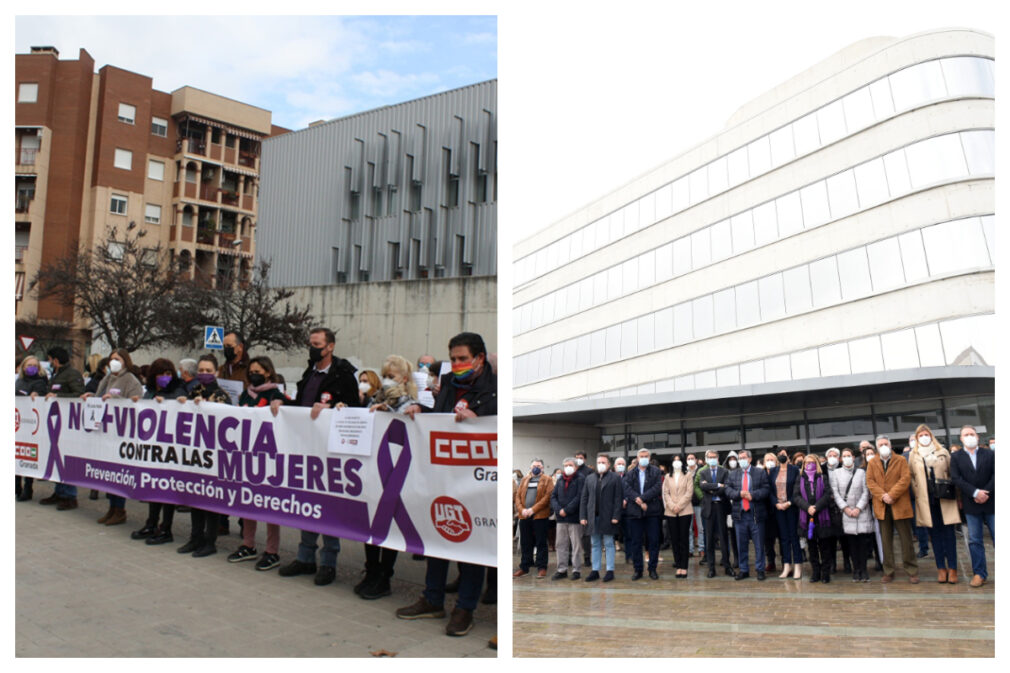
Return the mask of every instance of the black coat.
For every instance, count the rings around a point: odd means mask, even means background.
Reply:
[[[466,402],[466,407],[480,417],[497,415],[497,378],[489,366],[485,365],[468,390],[462,395],[461,400]],[[421,407],[423,410],[438,413],[453,413],[458,403],[456,399],[457,388],[453,384],[453,374],[449,372],[441,377],[439,393],[432,408]]]
[[[749,469],[749,490],[752,496],[751,507],[754,514],[755,521],[760,522],[765,520],[767,516],[768,480],[768,474],[761,468],[751,465]],[[734,521],[740,521],[743,512],[741,495],[744,472],[742,468],[730,472],[725,483],[725,492],[730,501]]]
[[[725,516],[729,511],[729,501],[724,488],[718,485],[725,484],[730,472],[725,468],[720,466],[716,467],[714,476],[710,466],[706,465],[700,470],[698,484],[703,493],[702,506],[702,515],[705,520],[709,519],[713,503],[713,498],[717,495],[722,499],[716,503],[720,508],[720,515]]]
[[[624,496],[622,478],[612,471],[608,471],[601,475],[595,473],[586,478],[583,483],[580,506],[581,519],[587,521],[586,533],[593,535],[615,535],[618,531],[621,523],[613,524],[613,520],[620,521]],[[599,499],[597,499],[597,485],[602,479],[602,486]]]
[[[626,473],[623,479],[624,497],[627,501],[626,514],[627,518],[662,517],[664,512],[662,497],[662,489],[663,475],[660,469],[651,464],[646,467],[645,476],[644,490],[640,490],[639,477],[639,467]],[[641,498],[646,505],[645,511],[635,502],[636,498]]]
[[[59,397],[78,397],[85,392],[85,386],[82,374],[74,368],[69,366],[62,366],[53,376],[49,382],[50,391]]]
[[[566,488],[564,475],[558,479],[551,493],[551,508],[556,517],[556,523],[580,523],[580,501],[585,480],[577,471],[572,477]],[[565,516],[561,516],[560,510],[565,510]]]
[[[801,512],[806,512],[812,504],[817,510],[814,516],[815,528],[815,534],[818,538],[825,537],[835,537],[841,534],[842,530],[841,521],[831,516],[833,501],[833,496],[829,477],[825,474],[815,475],[815,479],[820,477],[824,482],[824,490],[821,498],[813,500],[816,487],[816,480],[814,484],[814,490],[810,489],[808,481],[805,474],[801,474],[796,481],[793,494],[792,502]],[[825,509],[829,510],[830,522],[828,526],[821,526],[819,517],[820,512]],[[801,485],[806,480],[808,484],[807,488],[810,495],[810,500],[804,497]],[[807,530],[799,531],[800,537],[806,537]],[[803,524],[798,524],[801,528]]]
[[[786,501],[792,502],[792,496],[796,480],[799,475],[799,468],[789,463],[786,463],[787,470],[786,477]],[[780,463],[768,473],[769,481],[769,503],[773,506],[779,503],[777,492],[776,481],[778,477],[782,464]]]
[[[330,366],[321,383],[314,399],[303,405],[303,391],[316,365],[310,363],[297,384],[297,394],[292,404],[299,406],[310,406],[318,402],[323,402],[332,408],[342,401],[346,406],[357,407],[362,406],[358,393],[358,383],[354,366],[346,360],[333,356]]]
[[[995,455],[989,448],[980,446],[976,449],[977,453],[976,459],[977,467],[973,467],[971,460],[965,449],[952,453],[950,467],[951,479],[960,491],[962,504],[965,514],[970,514],[975,516],[991,514],[995,514],[994,493]],[[979,504],[974,501],[973,494],[976,489],[989,491],[989,498],[985,503]]]
[[[19,376],[16,380],[15,385],[15,396],[27,396],[34,392],[38,395],[46,395],[48,391],[48,379],[43,375],[40,374],[33,377],[23,378]]]
[[[160,390],[150,389],[145,392],[142,399],[153,399],[157,396],[161,397],[167,400],[170,399],[174,400],[180,397],[188,397],[189,395],[183,382],[178,377],[174,377],[165,388]]]

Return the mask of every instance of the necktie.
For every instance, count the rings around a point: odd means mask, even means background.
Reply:
[[[749,491],[749,470],[745,470],[743,476],[743,480],[742,491]],[[750,501],[746,499],[742,499],[742,506],[744,511],[750,511]]]

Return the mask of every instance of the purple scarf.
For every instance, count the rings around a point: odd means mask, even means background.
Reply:
[[[805,500],[809,502],[812,500],[817,501],[823,496],[824,490],[824,479],[823,475],[815,474],[815,497],[811,498],[808,489],[809,480],[807,479],[805,474],[801,474],[801,492]],[[816,527],[831,527],[829,508],[824,508],[816,514]],[[800,524],[802,528],[808,529],[808,540],[812,537],[812,531],[808,525],[809,521],[809,516],[806,509],[800,509]]]

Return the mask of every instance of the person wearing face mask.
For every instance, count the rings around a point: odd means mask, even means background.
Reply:
[[[659,579],[657,568],[659,556],[660,528],[663,511],[662,488],[662,474],[658,467],[650,463],[650,450],[640,449],[637,454],[638,463],[635,469],[626,474],[623,480],[624,498],[627,502],[626,513],[628,520],[628,545],[631,549],[632,561],[634,568],[633,580],[642,579],[644,566],[642,553],[643,536],[648,546],[649,556],[649,577],[654,580]]]
[[[883,568],[882,563],[883,555],[883,551],[880,533],[879,521],[873,516],[874,538],[871,548],[875,561],[875,571],[880,572]],[[868,446],[864,449],[861,449],[862,458],[860,468],[865,472],[869,463],[877,458],[875,446]]]
[[[614,461],[613,466],[613,470],[621,481],[622,498],[620,522],[615,537],[615,550],[624,552],[625,560],[626,564],[631,563],[631,559],[630,550],[627,544],[627,518],[624,513],[627,503],[623,496],[623,479],[627,471],[627,462],[625,457],[619,456]]]
[[[778,463],[774,451],[765,454],[762,460],[762,465],[769,478],[769,487],[765,505],[767,514],[765,520],[764,546],[766,557],[766,564],[765,569],[766,573],[772,573],[776,571],[775,558],[776,560],[775,543],[779,536],[778,527],[772,500],[772,493],[773,483],[770,478],[771,471],[776,468]]]
[[[958,580],[956,552],[955,525],[961,523],[954,485],[951,479],[951,455],[936,439],[929,427],[923,424],[917,427],[915,435],[917,442],[916,449],[912,451],[908,465],[911,477],[911,491],[916,504],[915,519],[920,527],[927,529],[931,538],[938,572],[937,582],[956,584]]]
[[[728,470],[719,466],[718,454],[714,449],[705,452],[706,465],[698,470],[699,487],[703,494],[702,503],[702,514],[706,533],[705,540],[705,560],[708,567],[707,578],[715,577],[715,551],[716,543],[720,546],[724,571],[726,575],[731,576],[735,574],[730,561],[730,545],[726,521],[729,510],[729,503],[725,491],[725,484],[729,474]]]
[[[968,543],[973,575],[969,585],[974,588],[982,586],[988,578],[985,551],[983,543],[983,525],[987,526],[994,544],[994,517],[995,513],[994,498],[995,459],[993,450],[981,445],[975,426],[963,425],[960,431],[960,438],[964,448],[951,458],[951,478],[961,493],[968,533]]]
[[[372,406],[375,397],[382,389],[382,381],[374,371],[370,370],[364,370],[358,373],[358,389],[359,399],[362,406]]]
[[[519,569],[513,573],[513,577],[519,577],[529,574],[530,568],[536,565],[538,578],[545,578],[548,560],[547,535],[547,521],[550,511],[551,496],[554,486],[554,481],[543,472],[543,461],[538,458],[532,461],[530,470],[523,478],[516,492],[514,507],[519,519],[521,554]]]
[[[240,333],[231,331],[224,335],[222,343],[223,347],[223,362],[217,372],[217,378],[227,380],[246,382],[248,366],[250,359],[245,347],[244,339]]]
[[[913,493],[911,502],[912,508],[912,528],[913,534],[918,542],[918,547],[917,558],[924,558],[928,556],[929,548],[929,530],[917,524],[917,503]],[[911,456],[917,445],[916,435],[913,433],[908,436],[907,444],[902,452],[902,456],[910,464]]]
[[[870,494],[866,486],[865,470],[856,469],[853,449],[846,448],[841,451],[841,466],[829,472],[829,483],[833,500],[842,514],[842,530],[848,541],[853,569],[852,582],[865,582],[869,580],[866,568],[867,559],[874,535],[874,525],[869,506]]]
[[[731,550],[733,567],[739,569],[739,562],[738,543],[735,528],[735,523],[728,510],[726,519],[726,523]],[[724,463],[724,467],[731,473],[739,469],[738,456],[737,451],[730,451],[727,455],[726,461]]]
[[[583,477],[584,480],[596,473],[588,463],[586,452],[580,450],[574,454],[576,465],[576,473]],[[581,541],[583,554],[583,566],[589,567],[591,561],[591,545],[588,533],[584,527]]]
[[[43,373],[38,359],[32,355],[28,355],[21,362],[19,366],[19,375],[15,382],[15,396],[30,396],[34,398],[39,395],[45,396],[48,391],[48,380]],[[15,475],[15,489],[17,501],[30,501],[33,496],[33,478]]]
[[[832,522],[838,534],[832,541],[830,550],[828,555],[832,574],[837,574],[837,548],[841,547],[843,559],[843,572],[852,574],[849,539],[841,534],[842,526],[842,513],[836,504],[833,495],[829,503]],[[840,466],[840,450],[836,447],[830,447],[825,453],[825,460],[821,466],[830,486],[830,474]]]
[[[592,548],[591,559],[591,571],[584,580],[590,582],[600,579],[601,559],[605,550],[606,571],[602,581],[608,582],[614,579],[616,549],[614,538],[619,526],[623,497],[623,485],[620,477],[609,469],[610,462],[607,454],[600,454],[597,458],[597,470],[584,481],[580,502],[580,523],[589,533]]]
[[[698,486],[698,475],[699,469],[697,457],[692,453],[688,453],[685,458],[687,473],[692,481],[692,522],[689,531],[689,556],[694,557],[696,554],[703,557],[704,541],[704,531],[701,513],[701,503],[703,494]]]
[[[831,518],[831,505],[832,495],[828,479],[816,455],[809,455],[804,459],[804,464],[793,493],[793,504],[798,508],[800,533],[805,535],[808,541],[808,550],[812,573],[810,577],[811,582],[829,583],[831,572],[830,556],[834,547],[834,539],[837,535],[837,530]]]
[[[665,519],[674,557],[675,576],[679,579],[686,579],[688,575],[688,542],[690,535],[690,527],[693,514],[691,503],[693,492],[693,479],[686,469],[684,455],[676,455],[673,460],[671,471],[663,481],[662,492]]]
[[[803,464],[806,455],[803,451],[798,451],[793,453],[791,460],[792,464],[798,468],[798,469],[802,468]]]
[[[126,349],[117,349],[110,355],[109,366],[109,374],[102,379],[95,394],[106,401],[110,399],[129,399],[136,403],[144,393],[143,387],[132,371],[134,367],[130,354]],[[109,510],[96,521],[100,524],[113,525],[124,524],[127,518],[125,507],[126,501],[124,497],[107,493],[106,497],[110,502]],[[80,398],[85,399],[92,395],[85,392]]]
[[[69,365],[69,354],[64,348],[57,346],[49,349],[46,354],[48,358],[48,364],[53,373],[49,378],[49,390],[45,395],[45,399],[50,399],[54,397],[76,397],[84,393],[85,386],[82,374],[77,370]],[[56,504],[59,510],[73,509],[77,507],[77,486],[54,482],[54,491],[52,495],[39,501],[40,505],[49,505]],[[39,394],[31,390],[28,395],[34,400]],[[44,370],[47,363],[40,361],[40,365]]]
[[[785,449],[779,449],[775,458],[776,464],[768,473],[770,510],[775,516],[778,530],[783,568],[779,578],[789,578],[791,571],[793,579],[800,579],[802,575],[802,566],[803,562],[798,533],[799,517],[798,508],[793,505],[792,496],[800,471],[796,466],[789,463],[789,458]]]
[[[585,479],[577,471],[574,457],[562,460],[563,472],[551,492],[551,507],[556,517],[557,525],[557,569],[551,580],[558,580],[568,577],[568,566],[572,568],[572,581],[581,579],[582,546],[582,526],[580,522],[580,503]]]
[[[767,472],[761,467],[751,465],[751,453],[747,450],[740,450],[738,459],[739,469],[729,473],[724,491],[731,504],[733,521],[738,543],[740,572],[736,576],[737,581],[749,578],[748,546],[753,539],[755,550],[755,566],[757,579],[761,581],[765,580],[764,526],[767,515],[766,504],[769,489]]]
[[[149,545],[165,544],[175,540],[171,531],[176,505],[158,502],[148,501],[148,518],[142,528],[132,532],[130,538],[136,540],[144,540]],[[185,394],[183,383],[176,375],[173,363],[165,358],[159,358],[150,364],[148,371],[149,388],[144,395],[144,399],[153,399],[161,404],[166,398],[173,399]]]
[[[909,489],[911,478],[907,462],[902,456],[894,454],[888,436],[880,435],[876,439],[878,457],[867,464],[866,475],[867,485],[871,493],[874,515],[879,523],[883,560],[883,572],[881,583],[893,582],[895,569],[894,565],[893,534],[896,529],[901,541],[903,565],[911,583],[919,584],[918,567],[913,546],[911,525],[912,509]]]

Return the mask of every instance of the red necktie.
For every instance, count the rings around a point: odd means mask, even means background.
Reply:
[[[749,474],[747,470],[745,470],[743,476],[743,480],[742,491],[749,491]],[[744,511],[749,511],[750,507],[750,501],[747,499],[742,499],[742,506]]]

